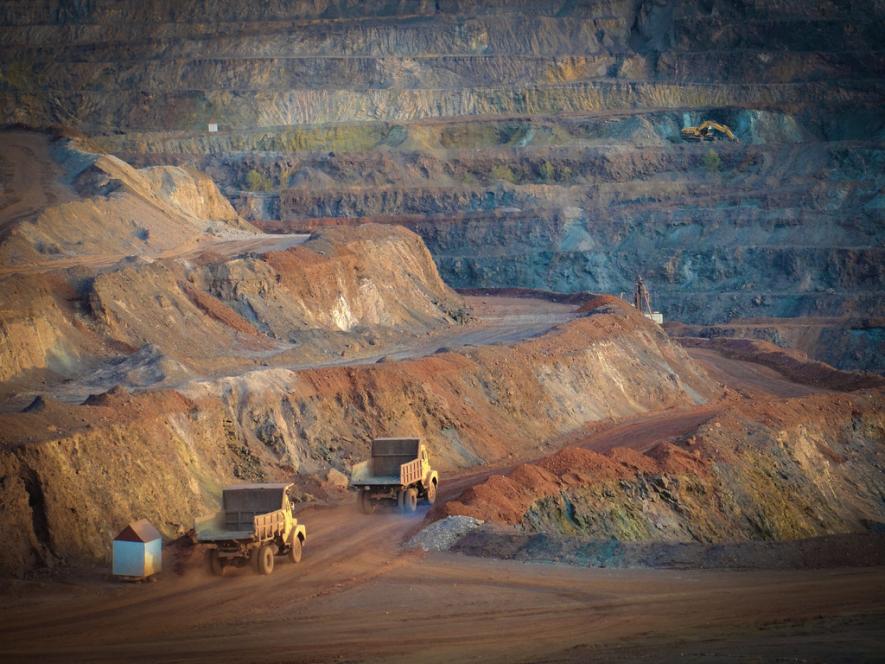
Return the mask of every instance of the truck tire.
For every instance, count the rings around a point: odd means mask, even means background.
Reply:
[[[413,513],[417,511],[418,493],[416,488],[409,488],[405,493],[403,504],[403,508],[406,513]]]
[[[367,514],[372,514],[375,510],[375,503],[370,498],[367,491],[360,491],[358,498],[359,506],[362,513]]]
[[[400,489],[397,493],[397,507],[400,512],[405,512],[405,497],[406,489]]]
[[[264,575],[269,575],[272,573],[274,565],[274,554],[273,547],[268,544],[264,544],[258,549],[256,557],[256,565],[258,573]]]
[[[436,502],[437,496],[437,483],[432,481],[431,481],[427,489],[425,499],[428,504],[432,505]]]
[[[216,576],[222,576],[224,573],[224,563],[220,557],[217,549],[210,549],[208,557],[210,573]]]
[[[293,532],[291,538],[288,554],[289,562],[296,563],[300,563],[302,556],[302,543],[296,532]]]

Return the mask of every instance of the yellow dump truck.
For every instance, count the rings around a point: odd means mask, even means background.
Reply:
[[[227,566],[241,567],[251,563],[259,574],[269,575],[273,571],[275,555],[284,555],[293,563],[301,562],[302,548],[306,540],[306,527],[295,518],[288,492],[293,485],[289,483],[268,483],[235,485],[222,489],[222,510],[211,518],[195,522],[196,540],[209,548],[208,559],[211,573],[221,576]]]
[[[367,514],[372,512],[380,501],[396,502],[400,510],[406,513],[415,513],[419,500],[432,505],[436,500],[439,480],[438,473],[431,468],[427,448],[419,438],[375,438],[371,446],[371,459],[357,464],[352,469],[350,486],[358,491],[358,500],[361,510]]]
[[[707,120],[696,127],[687,127],[681,130],[681,135],[684,140],[691,141],[707,141],[726,140],[737,142],[737,138],[729,127],[711,120]]]

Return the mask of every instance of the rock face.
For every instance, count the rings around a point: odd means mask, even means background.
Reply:
[[[0,11],[3,38],[0,96],[5,121],[72,126],[104,149],[139,164],[174,163],[195,165],[209,173],[243,215],[270,228],[300,230],[326,223],[361,223],[367,220],[406,222],[425,239],[447,283],[460,287],[521,286],[565,291],[624,292],[641,273],[666,318],[706,324],[740,317],[882,315],[883,68],[879,36],[884,11],[881,2],[675,2],[668,0],[501,2],[447,1],[266,3],[232,2],[211,9],[201,2],[5,3]],[[709,118],[731,125],[740,143],[685,144],[679,130]],[[881,347],[881,328],[864,328],[858,347]],[[869,352],[854,367],[871,368]]]

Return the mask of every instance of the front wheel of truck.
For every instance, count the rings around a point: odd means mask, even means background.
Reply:
[[[433,505],[436,501],[437,497],[437,484],[435,481],[431,481],[428,486],[426,492],[425,500],[429,505]]]
[[[302,556],[302,541],[294,531],[291,536],[291,541],[289,546],[288,557],[291,563],[300,563]]]
[[[417,511],[418,491],[414,488],[409,488],[405,493],[403,501],[403,508],[406,513],[413,513]]]
[[[262,575],[269,575],[272,573],[274,565],[274,555],[273,546],[266,544],[260,547],[257,553],[256,560],[257,572]]]

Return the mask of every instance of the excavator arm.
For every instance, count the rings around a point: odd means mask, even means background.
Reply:
[[[728,126],[711,120],[706,120],[696,127],[687,127],[681,130],[681,135],[683,139],[693,141],[709,141],[716,140],[724,136],[730,141],[737,142],[737,138]]]
[[[737,138],[729,127],[711,120],[707,120],[699,126],[699,130],[709,135],[712,130],[718,131],[728,137],[729,140],[733,141],[737,141]]]

